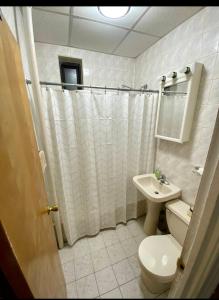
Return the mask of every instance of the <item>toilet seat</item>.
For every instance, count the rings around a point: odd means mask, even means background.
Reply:
[[[175,275],[177,264],[177,260],[181,253],[182,247],[170,233],[166,235],[159,235],[146,237],[141,243],[139,247],[138,254],[140,262],[149,273],[160,281],[163,282],[167,282],[172,281]]]

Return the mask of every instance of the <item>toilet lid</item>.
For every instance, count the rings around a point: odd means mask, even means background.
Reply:
[[[172,278],[175,274],[177,265],[177,260],[181,253],[182,247],[174,238],[170,233],[165,235],[150,236],[144,239],[141,243],[138,250],[139,256],[140,261],[149,272],[160,277],[164,277],[163,279],[167,280]]]

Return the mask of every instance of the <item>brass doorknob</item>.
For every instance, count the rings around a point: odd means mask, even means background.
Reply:
[[[49,215],[51,211],[58,211],[58,206],[57,205],[53,205],[51,206],[47,206],[47,212]]]

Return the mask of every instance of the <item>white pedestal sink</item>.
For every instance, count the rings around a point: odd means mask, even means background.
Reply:
[[[147,235],[152,235],[156,234],[157,225],[158,223],[160,210],[162,203],[172,199],[175,199],[180,196],[181,190],[176,186],[170,183],[168,185],[164,183],[162,185],[154,174],[145,174],[141,175],[133,176],[133,183],[137,188],[147,199],[147,213],[144,225],[144,230]]]

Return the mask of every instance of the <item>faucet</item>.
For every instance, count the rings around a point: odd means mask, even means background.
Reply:
[[[158,179],[161,185],[163,184],[167,184],[168,186],[169,183],[165,175],[161,173],[160,169],[159,168],[155,170],[155,175],[157,179],[157,181]]]
[[[163,174],[162,173],[158,179],[161,185],[163,184],[167,184],[168,186],[169,182],[167,180],[166,176]]]

